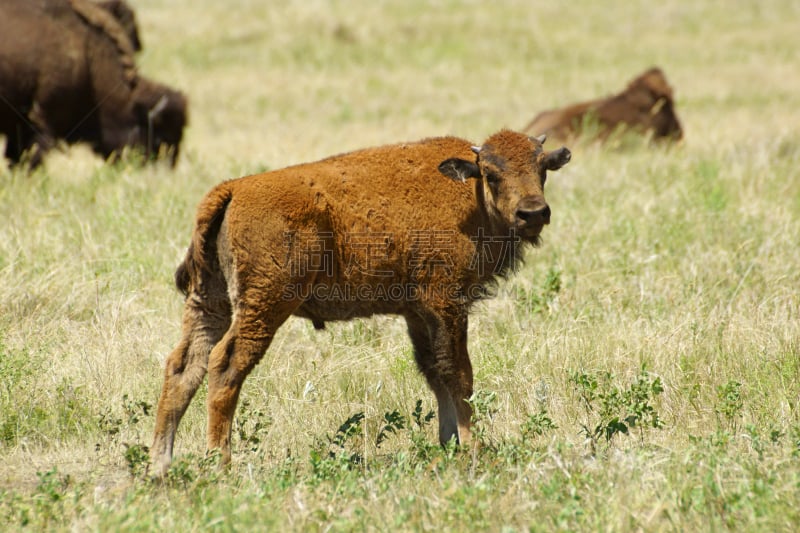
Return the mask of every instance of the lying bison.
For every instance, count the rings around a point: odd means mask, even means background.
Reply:
[[[161,152],[169,153],[173,164],[176,160],[186,120],[186,98],[179,92],[140,76],[135,69],[131,44],[120,25],[108,11],[88,0],[3,0],[0,4],[0,133],[6,136],[5,154],[12,164],[19,163],[27,151],[31,166],[39,165],[44,154],[60,139],[70,142],[89,142],[94,150],[105,157],[128,146],[142,148],[148,157]]]
[[[177,425],[208,371],[208,448],[221,450],[224,463],[230,460],[231,426],[242,383],[267,350],[276,331],[290,315],[311,319],[318,328],[326,322],[380,314],[395,314],[405,317],[417,364],[438,400],[439,440],[466,442],[470,434],[471,409],[466,401],[473,393],[473,376],[467,348],[467,315],[474,301],[485,296],[496,279],[510,273],[520,261],[525,244],[539,245],[542,228],[551,221],[551,212],[543,194],[547,171],[560,169],[572,156],[566,148],[545,152],[539,139],[504,129],[488,138],[480,148],[460,138],[447,137],[357,151],[311,163],[224,182],[213,189],[199,204],[194,232],[185,259],[176,272],[176,285],[186,295],[181,341],[167,359],[151,451],[156,474],[163,474],[170,464]]]
[[[674,108],[673,93],[662,71],[657,68],[651,68],[630,82],[625,90],[616,95],[596,100],[576,104],[560,109],[544,111],[535,117],[522,131],[533,135],[546,134],[563,140],[567,140],[584,132],[584,127],[597,128],[598,138],[605,140],[618,128],[630,129],[642,133],[651,132],[654,139],[678,140],[682,138],[682,129]]]

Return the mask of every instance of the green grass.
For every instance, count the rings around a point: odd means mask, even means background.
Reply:
[[[107,166],[81,146],[48,155],[45,167],[29,176],[0,168],[0,528],[4,530],[265,530],[796,531],[800,526],[800,297],[800,54],[795,31],[800,10],[795,2],[534,2],[199,2],[135,1],[146,49],[138,59],[143,73],[187,91],[191,121],[179,167],[136,165],[135,157]],[[571,163],[548,181],[547,196],[554,214],[542,248],[530,252],[523,270],[501,287],[497,298],[478,305],[470,322],[470,349],[476,374],[477,450],[459,450],[437,446],[433,398],[415,368],[403,322],[390,316],[331,325],[320,333],[300,319],[287,322],[244,387],[234,430],[234,457],[230,472],[217,470],[218,457],[205,454],[205,391],[202,387],[178,431],[175,462],[164,484],[150,483],[144,473],[164,359],[179,338],[181,300],[171,276],[188,243],[194,208],[204,192],[222,179],[310,160],[365,146],[453,133],[478,142],[502,127],[520,128],[542,109],[614,92],[651,64],[662,66],[674,88],[686,139],[674,148],[652,147],[626,135],[607,147],[579,140]]]

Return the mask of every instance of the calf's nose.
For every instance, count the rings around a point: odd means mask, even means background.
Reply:
[[[549,205],[542,199],[534,199],[532,200],[523,200],[517,208],[515,215],[521,221],[525,224],[550,224],[551,211]]]

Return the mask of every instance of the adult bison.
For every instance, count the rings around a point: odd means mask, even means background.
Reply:
[[[0,4],[0,132],[6,136],[5,154],[12,164],[19,163],[27,151],[31,166],[39,165],[44,154],[61,138],[69,143],[87,141],[96,152],[106,157],[128,146],[141,148],[148,156],[168,151],[174,165],[186,121],[186,98],[179,92],[140,76],[135,69],[131,44],[120,25],[108,11],[88,0],[3,0]]]
[[[291,315],[309,318],[320,328],[324,322],[393,313],[405,317],[417,364],[437,398],[440,442],[469,439],[471,408],[466,401],[473,393],[473,376],[467,348],[467,316],[473,302],[486,296],[495,280],[510,273],[521,260],[524,245],[539,245],[542,228],[551,221],[551,211],[542,194],[548,170],[557,170],[571,159],[567,148],[544,152],[544,137],[534,138],[505,129],[489,137],[480,148],[460,138],[448,137],[361,150],[310,163],[221,183],[200,202],[188,253],[176,273],[176,285],[186,295],[181,341],[167,359],[162,392],[159,399],[151,454],[156,475],[164,474],[170,463],[177,426],[200,383],[208,372],[208,448],[221,450],[224,463],[230,461],[231,425],[243,381],[264,354],[278,328]]]
[[[567,140],[584,132],[586,126],[598,128],[596,132],[599,138],[605,140],[620,127],[644,133],[651,132],[654,139],[678,140],[682,138],[682,129],[676,113],[673,98],[673,92],[660,68],[651,68],[629,82],[627,88],[619,94],[595,100],[580,103],[559,109],[545,111],[539,114],[524,128],[524,132],[535,135],[546,134],[563,140]]]

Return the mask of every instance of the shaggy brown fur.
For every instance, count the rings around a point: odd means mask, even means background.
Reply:
[[[644,133],[651,132],[654,139],[678,140],[682,138],[682,129],[674,108],[673,92],[660,68],[651,68],[630,82],[625,90],[613,96],[572,105],[564,108],[545,111],[536,116],[522,131],[533,135],[546,134],[551,137],[566,140],[582,133],[585,125],[594,126],[594,120],[599,129],[596,133],[601,140],[607,139],[611,133],[621,127]]]
[[[225,182],[214,188],[200,203],[189,250],[175,277],[178,288],[186,294],[182,340],[167,360],[151,452],[157,474],[163,474],[170,464],[176,428],[197,388],[208,372],[208,448],[220,448],[224,461],[229,461],[232,418],[243,381],[263,355],[280,325],[291,315],[309,318],[320,328],[324,322],[393,313],[405,317],[417,364],[438,400],[440,442],[454,438],[463,444],[469,438],[470,408],[466,401],[473,392],[472,370],[467,349],[467,319],[472,302],[484,296],[487,284],[513,269],[525,244],[538,245],[540,232],[550,221],[550,209],[542,195],[547,170],[557,170],[571,159],[567,148],[545,153],[541,139],[505,130],[493,135],[479,148],[462,139],[449,137],[361,150],[310,163]]]
[[[133,51],[137,52],[142,50],[142,44],[134,11],[126,1],[122,0],[104,0],[96,3],[110,13],[117,21],[127,36],[132,47]]]
[[[136,73],[131,43],[118,23],[106,10],[87,0],[4,0],[0,5],[0,133],[6,136],[6,157],[15,165],[27,151],[33,167],[40,163],[44,153],[60,139],[70,142],[88,141],[94,150],[106,157],[127,146],[142,147],[148,155],[164,150],[171,153],[174,164],[186,119],[186,99],[181,93],[141,77]]]

